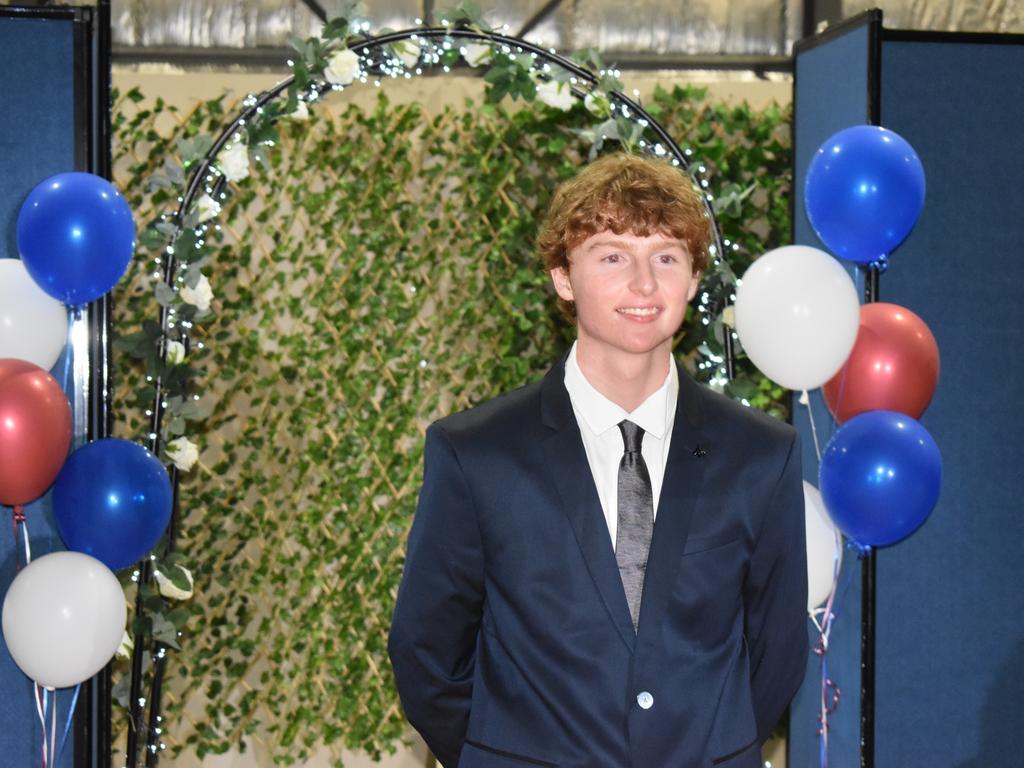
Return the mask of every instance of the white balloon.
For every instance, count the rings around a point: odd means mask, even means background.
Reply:
[[[841,568],[843,547],[841,535],[827,514],[819,489],[804,480],[805,519],[808,581],[808,611],[811,612],[826,601],[832,589],[834,574],[839,573],[836,569],[836,557]]]
[[[2,630],[11,657],[27,676],[47,688],[69,687],[92,677],[110,661],[120,644],[125,628],[127,614],[124,594],[117,578],[102,562],[82,553],[67,551],[49,554],[34,560],[18,573],[8,590],[3,605]]]
[[[752,361],[764,374],[784,387],[796,390],[813,389],[828,381],[840,368],[849,356],[857,336],[860,308],[857,292],[852,280],[837,260],[823,251],[806,246],[792,245],[769,251],[757,259],[747,270],[737,292],[735,311],[736,328],[741,344]]]
[[[0,262],[0,358],[14,358],[28,361],[47,371],[53,367],[65,346],[67,334],[67,311],[63,304],[46,293],[33,281],[20,259],[2,258]]]

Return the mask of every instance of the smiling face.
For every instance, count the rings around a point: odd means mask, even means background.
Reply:
[[[581,356],[611,364],[626,357],[647,356],[651,360],[668,358],[674,334],[682,324],[688,303],[695,296],[700,276],[693,273],[691,257],[683,241],[658,233],[643,237],[629,232],[620,234],[606,230],[590,236],[568,252],[569,268],[559,267],[549,271],[558,297],[574,303],[577,323],[578,350]]]

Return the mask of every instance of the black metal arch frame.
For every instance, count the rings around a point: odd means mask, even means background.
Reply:
[[[363,57],[397,43],[425,41],[431,42],[460,40],[487,43],[509,53],[529,54],[544,63],[556,66],[569,73],[577,82],[570,86],[574,97],[581,99],[599,83],[599,77],[561,55],[515,37],[456,26],[414,28],[374,37],[366,37],[350,44],[347,48]],[[129,710],[131,719],[128,736],[126,768],[136,768],[143,702],[148,703],[145,751],[146,768],[157,765],[159,755],[160,704],[167,648],[157,641],[153,647],[153,674],[148,698],[142,699],[143,643],[137,640],[132,653]],[[285,94],[294,83],[294,77],[289,77],[267,90],[244,101],[245,108],[221,132],[202,161],[190,174],[186,189],[172,220],[180,232],[185,216],[198,196],[204,192],[217,197],[222,191],[227,180],[215,170],[216,157],[241,129],[269,103]],[[704,190],[708,184],[693,172],[688,150],[684,152],[665,130],[640,104],[619,92],[608,93],[613,112],[639,125],[656,137],[655,143],[645,143],[644,148],[662,147],[662,153],[697,180],[713,231],[712,260],[728,269],[711,195]],[[157,379],[151,408],[149,449],[159,456],[161,426],[164,408],[161,381]],[[178,478],[176,468],[170,470],[174,491],[172,515],[167,534],[165,555],[174,550],[178,521]],[[387,57],[366,60],[363,73],[387,79]],[[163,278],[168,285],[174,285],[179,260],[169,252],[163,262]],[[724,363],[728,378],[734,375],[734,349],[731,336],[727,331],[724,341]],[[165,334],[173,325],[172,311],[162,305],[159,316],[160,327]],[[151,560],[142,561],[139,570],[139,583],[148,583],[153,577]],[[330,84],[318,83],[311,88],[316,98],[335,90]],[[135,606],[137,616],[144,614],[140,589]],[[182,328],[183,343],[188,344],[187,328]],[[161,341],[160,356],[167,354],[165,342]],[[543,80],[549,76],[537,73]]]

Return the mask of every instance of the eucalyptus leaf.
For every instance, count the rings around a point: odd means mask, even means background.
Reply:
[[[130,675],[122,675],[111,688],[111,697],[114,702],[123,709],[127,710],[129,707],[129,702],[131,679]]]
[[[165,282],[160,280],[155,283],[155,296],[158,303],[162,306],[166,307],[173,303],[176,299],[177,295],[171,287]]]
[[[182,186],[185,180],[185,174],[184,169],[180,163],[173,159],[168,158],[164,163],[162,169],[164,175],[172,186]]]
[[[165,221],[159,221],[153,225],[154,228],[166,237],[170,238],[176,235],[178,228],[175,224]]]
[[[153,639],[175,649],[181,650],[178,639],[178,628],[161,613],[151,613],[152,625],[152,635]]]

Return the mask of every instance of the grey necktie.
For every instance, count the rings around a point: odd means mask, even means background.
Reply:
[[[641,452],[644,430],[632,422],[624,420],[618,425],[623,438],[624,454],[619,464],[618,477],[617,508],[616,557],[635,631],[637,628],[646,567],[653,529],[653,493],[649,474]]]

